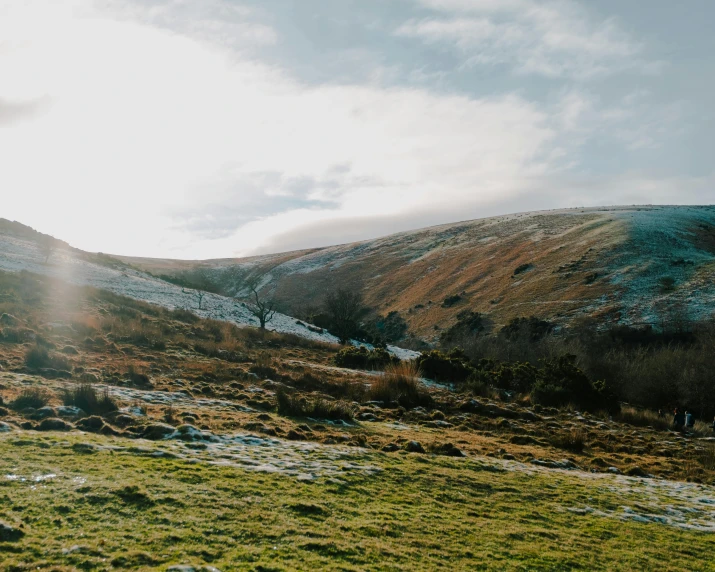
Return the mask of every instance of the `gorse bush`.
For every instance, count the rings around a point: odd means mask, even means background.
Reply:
[[[447,382],[463,382],[475,373],[475,369],[470,362],[468,358],[461,349],[455,348],[446,353],[444,353],[438,350],[434,350],[423,353],[417,360],[417,365],[423,373],[425,377],[436,380]]]
[[[336,355],[334,359],[335,364],[341,367],[356,369],[363,369],[367,370],[382,369],[391,364],[399,363],[399,359],[392,355],[386,350],[382,348],[376,348],[369,350],[365,347],[347,346],[339,351]]]
[[[111,396],[106,388],[100,393],[90,384],[86,383],[64,391],[62,397],[63,405],[73,406],[77,407],[86,413],[102,415],[118,410],[118,406]]]

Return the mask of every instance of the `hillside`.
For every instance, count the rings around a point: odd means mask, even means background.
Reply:
[[[490,391],[474,394],[469,386],[453,387],[400,373],[400,384],[392,385],[395,374],[335,367],[336,345],[203,318],[37,273],[0,271],[0,568],[4,570],[102,570],[213,571],[220,570],[561,570],[578,568],[592,570],[712,570],[715,523],[715,451],[711,429],[700,421],[691,431],[670,431],[668,420],[626,409],[617,415],[546,406]],[[411,403],[398,393],[403,383],[415,384]]]
[[[200,267],[230,293],[240,291],[247,277],[260,276],[266,292],[272,292],[288,313],[300,315],[306,308],[320,304],[326,293],[340,287],[361,289],[367,304],[383,314],[397,310],[407,322],[413,334],[432,341],[455,321],[458,313],[466,309],[485,313],[496,326],[514,317],[533,315],[563,324],[587,315],[605,323],[660,323],[675,314],[684,319],[706,319],[715,310],[715,206],[642,206],[575,209],[524,213],[456,223],[401,233],[373,240],[306,251],[252,257],[244,259],[190,262],[123,257],[123,261],[156,274],[176,274]],[[454,303],[445,308],[444,299],[455,296]]]

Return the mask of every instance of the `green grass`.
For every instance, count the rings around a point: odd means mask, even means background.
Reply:
[[[478,461],[403,454],[389,455],[365,452],[363,460],[384,468],[378,475],[364,476],[346,473],[345,478],[304,482],[285,476],[108,450],[86,453],[72,448],[76,442],[136,446],[137,442],[83,434],[43,435],[12,432],[0,435],[0,520],[25,527],[26,536],[18,542],[0,544],[0,570],[50,569],[57,570],[127,569],[162,570],[172,564],[212,565],[222,570],[596,570],[714,570],[715,535],[676,529],[662,524],[629,522],[589,514],[577,515],[565,509],[587,505],[605,511],[641,501],[585,479],[559,472],[508,472]],[[10,480],[5,475],[32,476],[54,473],[58,476],[41,482]]]

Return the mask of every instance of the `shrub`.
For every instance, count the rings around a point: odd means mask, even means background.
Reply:
[[[386,403],[395,402],[406,408],[412,408],[418,406],[429,406],[433,402],[430,394],[420,386],[419,379],[421,372],[415,362],[403,362],[388,366],[383,375],[378,378],[369,389],[366,397],[370,400],[381,401]]]
[[[475,373],[475,369],[471,364],[469,360],[460,348],[454,348],[449,353],[445,353],[435,350],[423,353],[417,360],[417,365],[426,377],[440,381],[451,382],[460,382],[464,381]]]
[[[462,300],[462,299],[461,295],[457,294],[453,295],[451,295],[445,298],[442,303],[442,307],[447,308],[448,308],[453,306]]]
[[[457,341],[464,337],[477,335],[485,329],[484,318],[481,313],[467,310],[457,313],[457,322],[453,325],[441,335],[441,342],[446,343]]]
[[[65,405],[77,407],[86,413],[102,415],[118,410],[118,406],[111,396],[106,388],[100,394],[90,383],[83,383],[71,389],[65,390],[62,397],[63,402]]]
[[[500,333],[509,340],[515,340],[520,338],[527,339],[531,341],[536,341],[540,340],[549,334],[553,332],[554,324],[536,317],[532,316],[528,318],[522,317],[513,318],[508,324],[501,328]]]
[[[41,388],[32,387],[21,390],[23,391],[9,404],[11,408],[20,411],[27,408],[31,408],[38,409],[45,406],[49,403],[51,396],[49,392]]]
[[[672,276],[664,276],[659,279],[659,284],[662,291],[667,292],[674,290],[676,282]]]
[[[67,370],[70,366],[69,361],[63,356],[55,354],[50,354],[47,348],[38,344],[32,347],[26,352],[25,359],[25,365],[31,369],[46,369],[44,368],[60,369]]]
[[[277,403],[277,410],[280,415],[296,417],[309,417],[317,419],[346,420],[353,420],[355,413],[355,409],[353,405],[347,402],[340,400],[333,401],[321,398],[310,400],[295,394],[291,394],[284,390],[280,390],[276,395]]]
[[[524,393],[531,391],[535,384],[539,374],[539,369],[528,363],[515,362],[511,363],[497,362],[490,360],[481,360],[472,379],[503,390]]]
[[[565,355],[551,360],[543,360],[543,367],[539,372],[539,376],[532,390],[531,395],[534,402],[552,406],[563,406],[569,404],[573,404],[585,410],[605,410],[612,411],[617,410],[619,406],[616,398],[606,387],[604,382],[591,382],[584,372],[575,365],[576,355]]]
[[[382,369],[390,364],[394,364],[399,363],[399,359],[392,355],[386,350],[382,348],[377,348],[370,350],[363,346],[347,346],[339,351],[334,358],[334,363],[340,367],[371,370],[376,369]]]

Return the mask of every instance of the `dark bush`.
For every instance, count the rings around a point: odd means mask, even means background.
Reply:
[[[451,295],[445,298],[442,303],[442,307],[447,308],[448,308],[453,306],[462,300],[462,299],[461,295],[457,294],[453,295]]]
[[[363,346],[347,346],[339,351],[336,355],[334,359],[335,364],[341,367],[356,369],[364,369],[369,370],[385,368],[388,364],[398,363],[399,359],[392,355],[386,350],[382,348],[377,348],[370,350]]]
[[[466,310],[457,314],[457,322],[453,325],[441,335],[440,340],[442,343],[447,344],[461,340],[466,337],[478,335],[485,329],[484,318],[482,313]]]
[[[475,369],[471,364],[469,360],[460,348],[455,348],[446,353],[437,350],[433,350],[423,353],[417,360],[417,364],[425,376],[431,379],[448,382],[461,382],[465,380],[475,373]]]
[[[539,369],[528,363],[514,362],[510,363],[498,362],[491,360],[481,360],[477,366],[477,370],[472,381],[477,381],[499,389],[521,393],[527,393],[533,388],[539,376]]]
[[[62,398],[64,404],[70,406],[74,406],[79,408],[86,413],[100,415],[109,413],[118,410],[118,406],[111,396],[106,388],[100,393],[89,383],[85,383],[64,391]]]
[[[554,324],[550,322],[532,316],[528,318],[522,317],[513,318],[508,324],[501,328],[500,334],[510,340],[525,339],[532,341],[537,341],[552,333],[554,329]]]
[[[533,388],[531,394],[533,400],[538,403],[551,406],[561,406],[569,404],[573,404],[582,409],[593,411],[602,410],[615,411],[619,409],[618,401],[615,397],[607,388],[604,382],[591,382],[587,375],[575,365],[576,355],[565,355],[554,359],[543,361],[543,366],[539,371],[539,375]]]

